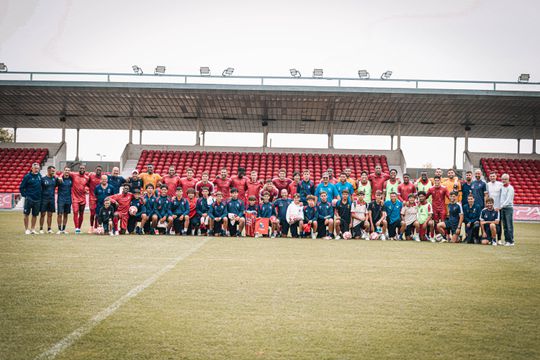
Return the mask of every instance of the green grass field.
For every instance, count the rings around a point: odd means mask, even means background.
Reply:
[[[54,353],[57,359],[444,359],[540,359],[540,224],[518,224],[516,228],[516,246],[512,248],[474,245],[401,242],[231,238],[185,238],[159,236],[101,237],[89,235],[22,235],[22,213],[2,212],[0,218],[0,359],[52,358]],[[50,349],[71,334],[60,351],[45,353]]]

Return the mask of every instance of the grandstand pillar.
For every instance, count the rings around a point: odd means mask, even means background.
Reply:
[[[536,127],[537,126],[533,127],[533,131],[532,152],[534,154],[536,154],[536,142],[537,138],[536,133]]]
[[[204,148],[205,144],[205,132],[203,129],[202,134],[202,145]]]
[[[195,144],[196,146],[200,146],[200,119],[201,118],[197,119],[197,124]]]
[[[391,146],[390,150],[393,150],[394,140],[394,135],[391,135]]]
[[[79,161],[79,142],[80,130],[78,127],[76,130],[76,154],[75,161]]]
[[[401,150],[401,124],[399,121],[397,124],[397,150]]]
[[[465,149],[463,150],[468,151],[469,134],[469,131],[467,130],[465,130]]]
[[[66,142],[65,141],[66,133],[66,130],[64,124],[62,128],[61,137],[62,143]]]
[[[133,142],[133,120],[131,117],[129,120],[129,144],[132,144]]]
[[[267,148],[268,142],[268,129],[269,128],[265,127],[263,129],[263,149]]]
[[[520,154],[520,143],[521,139],[518,138],[517,141],[517,154]]]
[[[17,127],[14,127],[13,140],[14,143],[18,142],[17,141]]]
[[[144,130],[140,129],[139,138],[139,144],[142,144],[143,136],[143,131]]]
[[[328,134],[328,147],[329,149],[333,149],[334,147],[333,138],[333,134],[329,133]]]
[[[457,169],[457,137],[454,136],[454,147],[453,165],[453,169]]]

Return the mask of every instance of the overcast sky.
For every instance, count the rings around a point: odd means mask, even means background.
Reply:
[[[531,81],[540,81],[540,21],[540,0],[493,1],[434,1],[267,1],[83,1],[0,0],[0,62],[5,62],[10,70],[33,71],[130,72],[134,63],[150,72],[156,65],[166,65],[168,73],[198,73],[200,66],[210,66],[217,73],[231,65],[237,75],[288,75],[288,68],[295,67],[308,74],[316,67],[323,68],[327,76],[354,77],[360,68],[368,69],[373,75],[392,69],[395,78],[493,80],[515,81],[519,73],[531,73]],[[453,161],[453,139],[403,138],[402,145],[408,166],[418,167],[431,162],[434,166],[449,167]],[[81,130],[81,157],[85,160],[97,160],[95,144],[99,143],[108,159],[118,159],[128,139],[127,132]],[[326,147],[327,136],[309,135],[295,136],[271,134],[272,146]],[[387,149],[390,145],[389,137],[372,138],[337,136],[334,147],[347,148]],[[143,143],[194,144],[194,133],[144,132]],[[262,135],[250,137],[207,133],[206,145],[262,145]],[[516,152],[516,140],[471,139],[471,151]],[[60,141],[60,130],[18,129],[18,141]],[[68,159],[75,158],[75,130],[67,132]],[[531,141],[522,141],[522,151],[531,151]],[[463,139],[458,140],[458,152],[463,152]]]

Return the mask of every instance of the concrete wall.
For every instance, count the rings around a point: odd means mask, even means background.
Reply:
[[[395,150],[343,149],[328,149],[284,148],[275,148],[249,147],[230,147],[208,146],[189,146],[167,145],[148,145],[128,144],[122,153],[120,161],[122,170],[128,160],[138,160],[142,151],[147,150],[174,151],[200,151],[223,152],[241,152],[264,153],[292,153],[331,154],[386,155],[389,167],[398,167],[401,173],[406,170],[406,166],[405,159],[401,150]]]

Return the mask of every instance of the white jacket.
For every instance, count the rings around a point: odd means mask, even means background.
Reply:
[[[303,220],[304,216],[303,210],[304,208],[303,204],[301,202],[298,206],[293,202],[288,206],[286,216],[286,221],[290,223],[292,218],[296,216]]]

